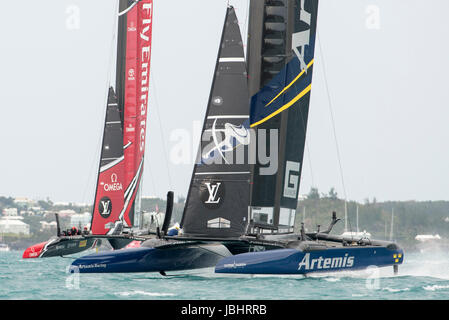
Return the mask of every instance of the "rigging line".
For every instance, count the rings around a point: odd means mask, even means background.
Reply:
[[[105,95],[103,97],[103,101],[106,101],[106,111],[107,109],[107,103],[110,83],[112,71],[112,60],[113,60],[115,40],[117,36],[117,24],[118,20],[114,14],[114,21],[112,25],[112,37],[110,45],[109,53],[108,68],[108,75],[107,75]],[[86,193],[91,181],[92,176],[92,172],[95,172],[95,164],[99,168],[99,164],[97,161],[101,157],[102,132],[100,130],[100,134],[96,135],[99,137],[97,143],[95,155],[92,159],[91,165],[88,176],[87,183],[86,187],[84,188],[83,197],[83,203],[86,199]],[[115,6],[115,12],[119,11],[118,10],[118,1]],[[100,123],[105,118],[103,113],[101,120],[98,122]],[[93,205],[95,205],[95,190],[94,193],[94,198]],[[100,126],[101,130],[105,129],[101,126]]]
[[[150,71],[150,75],[153,79],[152,84],[154,98],[155,106],[159,124],[161,137],[162,137],[162,144],[165,160],[166,167],[168,176],[169,187],[171,190],[173,186],[169,167],[168,160],[168,156],[165,143],[166,141],[164,134],[160,115],[160,111],[156,92],[157,92],[156,85],[156,81],[154,73],[153,68]]]
[[[330,94],[329,86],[327,78],[323,48],[321,42],[321,38],[317,27],[317,40],[320,50],[321,58],[321,62],[324,79],[327,96],[330,113],[333,132],[335,142],[336,146],[336,150],[342,184],[344,194],[345,206],[345,213],[347,216],[347,205],[346,207],[347,199],[347,194],[344,179],[342,163],[340,153],[337,136],[334,116],[331,97]],[[350,229],[352,233],[352,228],[350,223],[350,219],[348,217],[348,221]]]
[[[303,131],[305,138],[305,147],[307,152],[307,156],[309,164],[310,169],[312,186],[315,186],[314,181],[314,177],[312,168],[312,164],[310,150],[309,144],[307,138],[307,132],[305,128],[306,128],[306,121],[304,120],[304,116],[302,111],[300,108],[300,113],[302,124]],[[310,113],[310,110],[309,111]]]
[[[311,156],[309,144],[307,138],[306,124],[302,110],[300,108],[300,113],[302,124],[303,131],[305,138],[305,148],[307,152],[307,157],[310,169],[312,188],[315,186],[314,179],[313,171],[312,166]],[[319,204],[315,203],[315,208],[317,211],[318,213],[318,205]],[[302,176],[301,174],[301,180],[302,178],[303,174]],[[304,205],[304,209],[305,211],[305,207]],[[310,108],[309,111],[310,113]]]
[[[347,200],[347,195],[344,180],[342,164],[341,160],[339,147],[338,142],[334,117],[332,103],[330,95],[329,87],[326,74],[325,67],[324,55],[323,50],[321,44],[320,37],[318,31],[317,32],[318,38],[318,42],[320,49],[322,60],[322,68],[326,90],[331,119],[332,126],[334,138],[336,146],[336,150],[342,182],[342,184],[345,200]]]
[[[315,186],[314,176],[312,167],[311,154],[310,148],[307,139],[306,140],[306,145],[307,157],[310,169],[311,181],[311,185],[314,186]]]

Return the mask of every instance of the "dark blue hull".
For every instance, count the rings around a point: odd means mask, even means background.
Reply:
[[[222,259],[216,266],[215,271],[217,273],[256,274],[305,274],[319,272],[330,272],[363,269],[372,266],[382,267],[389,266],[398,265],[403,262],[403,250],[399,248],[389,249],[385,247],[369,246],[362,246],[360,247],[331,247],[324,250],[305,252],[298,249],[283,249],[258,252],[244,253]]]
[[[158,248],[152,248],[144,247],[129,249],[118,250],[88,255],[75,260],[71,266],[71,272],[90,273],[119,273],[142,272],[156,272],[175,271],[214,267],[219,260],[226,256],[230,255],[229,251],[224,247],[220,245],[195,245],[189,246],[183,245]]]

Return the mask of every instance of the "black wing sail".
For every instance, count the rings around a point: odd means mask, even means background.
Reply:
[[[249,83],[251,98],[251,127],[257,131],[258,147],[265,145],[267,152],[277,153],[269,167],[258,159],[252,169],[253,179],[250,214],[255,227],[278,230],[280,232],[292,232],[298,196],[305,144],[313,68],[318,4],[318,0],[281,0],[277,1],[263,0],[253,0],[251,4],[249,56]]]
[[[250,170],[247,159],[250,139],[249,124],[249,100],[247,82],[247,75],[242,38],[236,15],[233,7],[228,7],[212,87],[202,133],[202,139],[198,156],[194,169],[181,225],[186,235],[211,237],[215,238],[228,237],[237,237],[246,233],[249,197],[249,186]]]
[[[115,224],[119,222],[119,216],[123,206],[123,189],[122,185],[124,156],[123,149],[123,135],[118,105],[118,101],[113,88],[109,88],[104,131],[97,185],[91,225],[92,234],[103,235],[114,231]]]

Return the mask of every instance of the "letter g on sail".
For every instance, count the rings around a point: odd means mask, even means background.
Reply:
[[[284,185],[284,189],[283,196],[287,198],[291,198],[295,199],[297,197],[297,193],[299,184],[299,180],[300,162],[288,161],[287,160],[285,170]],[[298,174],[293,174],[296,173]]]

